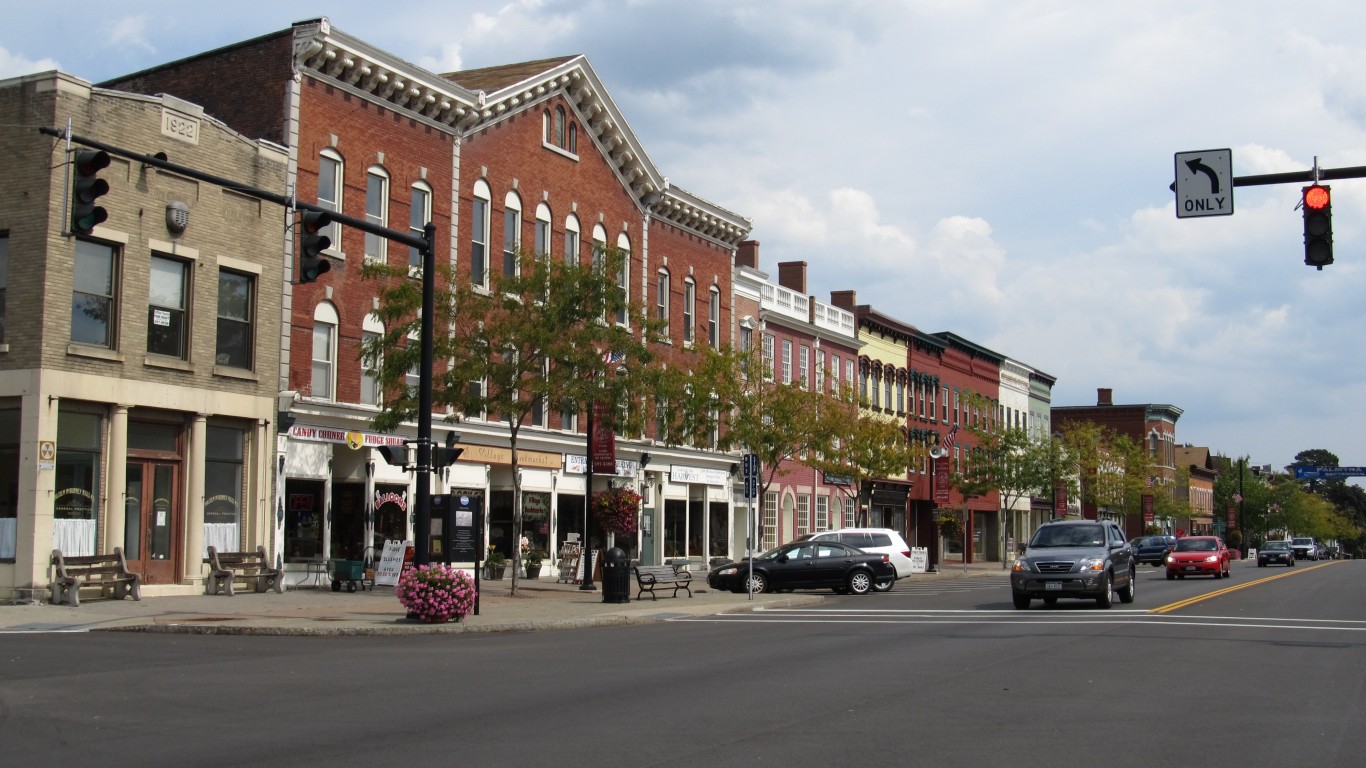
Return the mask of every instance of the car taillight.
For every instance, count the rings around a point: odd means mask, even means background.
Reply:
[[[901,553],[903,556],[909,559],[911,556],[911,551],[907,550]]]
[[[884,554],[883,553],[882,560],[885,563],[890,563],[890,559],[888,555]]]

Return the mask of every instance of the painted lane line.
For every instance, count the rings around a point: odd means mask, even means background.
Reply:
[[[1279,574],[1232,586],[1196,596],[1150,610],[1155,614],[1162,614],[1243,589],[1288,577],[1310,572],[1316,569],[1338,564],[1345,561],[1333,561],[1301,569],[1283,572]]]

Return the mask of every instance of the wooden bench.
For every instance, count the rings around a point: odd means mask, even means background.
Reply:
[[[639,590],[637,597],[637,601],[647,592],[651,594],[653,600],[657,600],[656,587],[673,587],[672,597],[677,597],[677,593],[680,588],[686,590],[690,599],[692,595],[690,588],[691,572],[684,570],[675,570],[673,566],[663,565],[661,566],[634,566],[634,570]]]
[[[234,581],[241,580],[253,582],[254,590],[259,593],[272,588],[278,593],[284,593],[284,578],[282,570],[274,567],[263,546],[258,546],[255,551],[220,552],[211,544],[204,562],[210,566],[209,574],[205,582],[206,594],[212,595],[219,594],[234,595]]]
[[[79,592],[81,588],[99,588],[102,596],[111,596],[118,600],[130,594],[134,600],[140,600],[140,590],[141,576],[128,570],[121,548],[115,547],[111,555],[64,556],[60,550],[54,549],[51,556],[51,564],[55,569],[55,577],[50,586],[53,604],[67,604],[74,607],[79,607]]]

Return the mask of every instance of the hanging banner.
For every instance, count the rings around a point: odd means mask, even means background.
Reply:
[[[590,440],[590,456],[594,473],[612,474],[616,472],[615,437],[613,430],[613,411],[602,403],[594,402],[593,407],[594,424]]]
[[[1054,515],[1055,519],[1061,519],[1066,517],[1068,510],[1068,499],[1066,486],[1060,482],[1055,488],[1054,497]]]
[[[934,464],[934,501],[938,503],[945,503],[949,501],[950,460],[946,457],[933,460]]]
[[[1143,494],[1141,498],[1142,504],[1143,519],[1145,523],[1150,523],[1154,522],[1154,498],[1152,494]]]
[[[1227,524],[1229,528],[1237,528],[1237,516],[1235,507],[1229,506],[1227,510]]]

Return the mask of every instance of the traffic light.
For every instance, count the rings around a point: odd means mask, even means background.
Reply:
[[[454,464],[463,453],[463,449],[454,447],[460,438],[455,432],[449,432],[446,437],[445,446],[432,446],[432,469],[439,469]]]
[[[96,200],[109,192],[109,185],[106,180],[98,178],[97,173],[110,165],[110,156],[102,150],[78,149],[71,160],[74,171],[72,195],[71,231],[76,234],[87,235],[91,234],[96,226],[106,221],[108,217],[106,209],[95,204]]]
[[[320,233],[332,223],[331,216],[326,212],[304,211],[301,218],[300,269],[299,283],[312,283],[331,269],[330,262],[321,253],[331,246],[330,237]]]
[[[1304,227],[1305,263],[1320,270],[1327,265],[1333,263],[1332,244],[1331,187],[1315,184],[1303,188],[1302,205]]]

